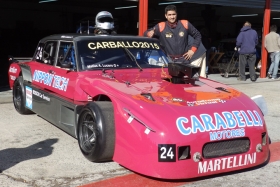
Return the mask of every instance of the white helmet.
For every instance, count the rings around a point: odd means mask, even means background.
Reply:
[[[95,27],[98,28],[103,29],[107,29],[106,30],[112,29],[114,28],[114,24],[113,17],[111,13],[106,11],[102,11],[100,12],[96,15],[95,21],[96,25]]]

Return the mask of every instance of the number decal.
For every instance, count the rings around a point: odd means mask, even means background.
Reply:
[[[150,47],[149,43],[145,42],[144,43],[145,48],[150,48]]]
[[[161,162],[176,162],[176,145],[174,144],[159,144],[158,147],[158,161]]]
[[[160,150],[162,151],[160,159],[161,158],[162,159],[166,159],[165,152],[166,154],[166,148],[165,147],[161,147]]]
[[[169,158],[173,159],[174,155],[171,147],[170,146],[168,153],[167,152],[167,157],[171,157]]]
[[[139,42],[139,43],[141,46],[141,48],[145,48],[145,46],[143,42]]]
[[[157,43],[154,43],[154,47],[157,49],[159,49],[159,47]]]

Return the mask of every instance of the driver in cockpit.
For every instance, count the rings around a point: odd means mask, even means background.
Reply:
[[[94,34],[117,34],[115,30],[114,29],[114,22],[113,17],[111,13],[106,11],[101,11],[96,15],[95,22],[96,25],[95,26]]]

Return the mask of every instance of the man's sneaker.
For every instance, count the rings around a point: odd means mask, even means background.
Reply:
[[[268,72],[267,76],[270,80],[272,77],[273,76],[269,73]]]
[[[254,76],[252,76],[251,79],[252,82],[255,82],[257,78],[256,75]]]
[[[273,80],[279,80],[280,78],[280,77],[275,77],[277,78],[270,78]]]
[[[246,81],[246,79],[241,79],[243,78],[239,77],[236,79],[239,81]]]

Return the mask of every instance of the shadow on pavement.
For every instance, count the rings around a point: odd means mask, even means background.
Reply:
[[[0,150],[0,173],[4,172],[3,171],[8,169],[23,161],[45,157],[52,154],[53,149],[52,145],[59,141],[57,140],[59,139],[49,139],[42,141],[24,148],[7,148],[9,149]]]
[[[11,90],[9,86],[0,86],[0,92],[8,91]]]

